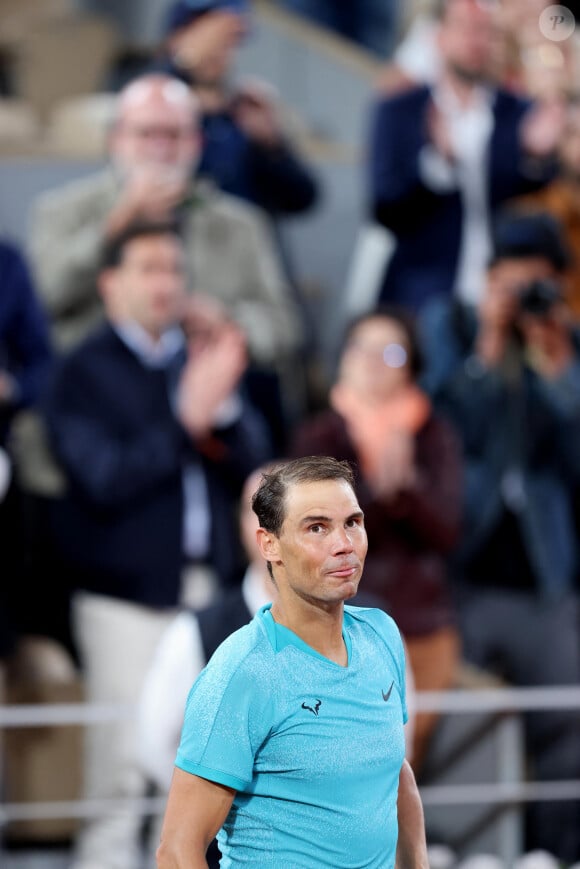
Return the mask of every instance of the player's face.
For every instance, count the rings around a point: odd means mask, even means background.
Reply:
[[[289,491],[286,498],[286,515],[279,538],[272,537],[274,557],[269,558],[274,564],[280,596],[290,602],[298,599],[328,608],[356,595],[368,546],[362,511],[352,489],[345,480],[329,480],[295,485]]]

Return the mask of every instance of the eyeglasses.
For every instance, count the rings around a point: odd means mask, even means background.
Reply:
[[[163,139],[175,142],[183,141],[194,137],[194,131],[189,127],[174,127],[158,125],[142,126],[125,125],[120,128],[122,132],[128,133],[136,138],[146,141],[157,139]]]
[[[383,362],[387,367],[396,369],[404,367],[408,361],[408,352],[401,344],[395,343],[390,343],[386,345],[376,345],[366,344],[359,340],[354,339],[348,343],[347,349],[382,359]]]

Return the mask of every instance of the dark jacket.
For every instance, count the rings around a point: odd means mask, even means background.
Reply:
[[[450,293],[454,286],[462,233],[463,207],[459,191],[435,192],[425,185],[420,174],[419,154],[428,141],[427,112],[432,97],[431,88],[423,86],[380,101],[373,109],[370,151],[370,211],[372,217],[391,231],[396,239],[396,247],[383,282],[381,300],[401,303],[416,309],[432,296]],[[493,102],[494,123],[486,166],[481,167],[487,174],[488,205],[492,215],[503,202],[513,197],[539,188],[553,175],[553,166],[532,160],[523,152],[519,140],[520,124],[531,103],[505,91],[497,90]]]
[[[204,652],[205,660],[208,661],[218,647],[223,641],[235,631],[247,624],[252,619],[254,614],[250,612],[245,601],[241,587],[238,587],[210,606],[193,612],[199,627]]]
[[[278,148],[268,148],[250,139],[238,124],[232,110],[227,109],[217,113],[206,113],[202,115],[202,152],[197,176],[211,178],[215,185],[225,192],[249,201],[265,210],[271,217],[302,213],[312,208],[319,198],[319,184],[314,174],[289,141],[283,141]],[[184,70],[178,67],[168,57],[160,57],[151,64],[150,71],[173,75],[192,87],[192,77]]]
[[[357,492],[360,505],[364,512],[369,546],[360,590],[378,597],[406,636],[426,634],[453,622],[454,614],[448,589],[447,558],[458,538],[461,509],[461,467],[459,447],[453,431],[445,421],[432,415],[417,435],[416,454],[421,482],[414,491],[400,494],[390,502],[382,501],[373,496],[361,476],[357,475]],[[342,418],[331,409],[300,426],[295,433],[290,450],[293,456],[324,454],[356,464],[357,456]]]
[[[37,298],[26,262],[15,246],[5,241],[0,241],[0,370],[9,374],[15,381],[16,390],[13,399],[5,404],[0,403],[0,444],[4,443],[12,417],[21,408],[35,404],[41,396],[52,359],[46,316]]]
[[[478,558],[501,518],[506,504],[504,486],[507,478],[517,482],[519,494],[514,509],[526,554],[537,583],[537,593],[549,599],[558,599],[573,589],[578,560],[573,501],[580,477],[580,345],[577,341],[577,359],[559,379],[543,379],[520,359],[520,366],[507,377],[502,368],[487,369],[472,355],[461,356],[446,381],[440,382],[436,399],[439,409],[450,417],[463,442],[465,461],[465,523],[463,540],[455,559],[455,571],[459,581],[469,581],[470,567]],[[443,330],[431,336],[450,347]]]
[[[202,117],[203,138],[204,146],[198,171],[199,177],[210,177],[220,189],[256,204],[273,216],[301,213],[310,209],[318,199],[318,185],[313,175],[288,142],[281,143],[278,148],[267,148],[249,139],[236,123],[232,115],[227,112],[213,115],[207,114]]]
[[[263,419],[246,403],[236,423],[215,432],[211,450],[199,452],[173,416],[170,400],[183,359],[179,357],[171,370],[145,368],[107,323],[61,361],[46,401],[46,417],[54,451],[69,479],[69,492],[55,508],[55,532],[67,559],[76,567],[79,585],[97,592],[161,608],[177,604],[183,557],[182,545],[183,515],[182,472],[188,462],[199,461],[205,475],[210,505],[212,534],[210,558],[223,581],[235,575],[239,565],[234,507],[246,475],[271,456]]]

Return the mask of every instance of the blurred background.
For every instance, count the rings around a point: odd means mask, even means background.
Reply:
[[[130,172],[121,168],[119,130],[129,123],[119,96],[142,75],[172,75],[201,100],[201,155],[191,162],[190,176],[211,182],[234,213],[192,233],[209,256],[205,272],[193,254],[191,289],[219,297],[226,314],[192,312],[192,332],[232,318],[247,336],[251,403],[266,418],[271,447],[247,464],[323,448],[307,424],[338,408],[335,386],[352,377],[366,390],[344,331],[355,317],[412,318],[410,335],[384,339],[385,347],[403,345],[406,366],[415,340],[423,367],[408,374],[452,433],[425,446],[405,429],[405,450],[390,445],[381,459],[404,470],[368,497],[387,542],[378,562],[385,578],[372,588],[388,611],[400,610],[413,678],[409,704],[423,741],[414,763],[425,804],[432,867],[552,867],[580,865],[580,623],[577,610],[580,454],[580,39],[577,3],[553,6],[540,0],[254,0],[250,3],[140,0],[0,0],[0,240],[0,388],[0,865],[13,869],[126,869],[151,865],[165,790],[146,769],[140,787],[90,793],[84,759],[86,732],[123,721],[137,746],[135,693],[94,693],[74,602],[79,589],[120,600],[125,593],[94,582],[95,568],[68,544],[88,496],[66,444],[78,406],[51,390],[63,362],[74,367],[74,346],[65,334],[94,288],[110,214],[88,187],[108,171],[121,192]],[[139,857],[115,862],[78,852],[85,824],[104,815],[134,815]],[[242,581],[242,570],[193,597],[193,612],[204,611]],[[257,307],[254,276],[236,286],[247,257],[264,262],[264,309]],[[223,67],[218,78],[205,77],[200,58],[214,39]],[[181,598],[154,603],[128,598],[168,617],[186,605]],[[222,13],[238,17],[229,32],[195,30]],[[236,222],[247,220],[251,242],[234,235]],[[239,258],[223,273],[218,266],[239,245]],[[283,358],[283,337],[295,328],[298,337]],[[234,515],[242,496],[241,482],[230,494]],[[159,643],[150,643],[143,679]],[[91,329],[103,314],[88,315]]]

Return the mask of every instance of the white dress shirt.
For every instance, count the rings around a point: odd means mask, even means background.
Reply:
[[[434,88],[433,99],[446,121],[455,158],[453,162],[449,161],[430,144],[425,147],[419,155],[419,170],[425,184],[437,192],[458,190],[462,199],[463,215],[459,254],[454,285],[454,294],[465,303],[476,306],[484,290],[485,276],[491,252],[490,221],[488,198],[488,167],[489,145],[493,129],[492,93],[484,87],[474,87],[468,104],[461,103],[450,89],[439,85]]]

